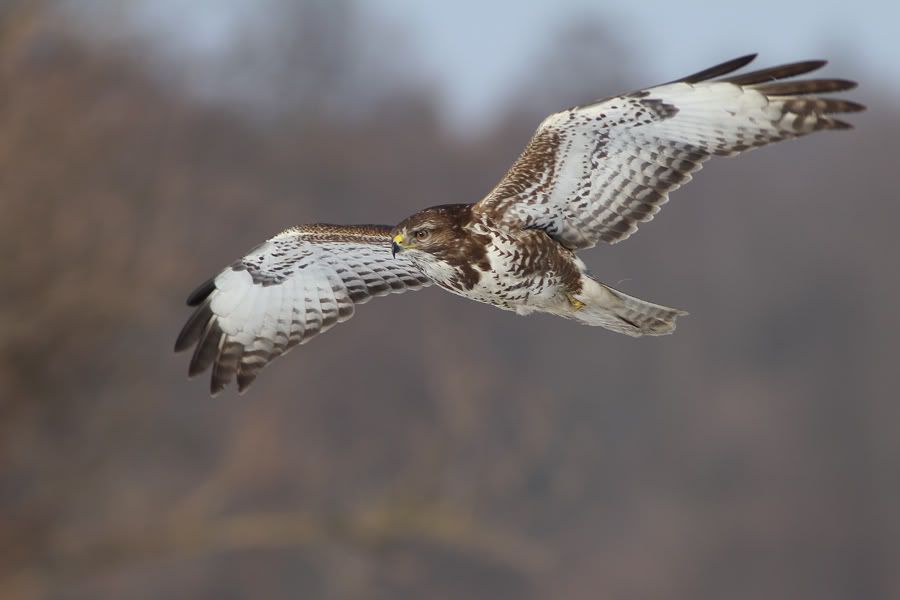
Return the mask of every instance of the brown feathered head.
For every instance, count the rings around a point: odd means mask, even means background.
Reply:
[[[392,250],[394,254],[411,250],[440,256],[453,247],[463,234],[462,228],[469,218],[471,205],[461,204],[430,207],[418,212],[406,218],[391,231],[392,245]]]

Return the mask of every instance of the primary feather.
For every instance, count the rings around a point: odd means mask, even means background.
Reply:
[[[188,369],[191,377],[213,367],[210,392],[215,395],[235,378],[241,392],[253,381],[261,368],[296,345],[304,343],[336,324],[352,318],[357,304],[368,302],[372,297],[419,289],[432,283],[408,259],[391,256],[389,226],[355,226],[309,225],[286,230],[261,245],[201,286],[189,296],[188,303],[197,307],[178,337],[174,350],[181,351],[197,344]]]
[[[729,156],[774,142],[795,138],[823,129],[842,129],[850,126],[831,115],[863,110],[863,106],[849,101],[823,98],[813,95],[851,89],[855,83],[839,79],[779,81],[823,67],[824,61],[799,62],[718,80],[711,80],[744,66],[755,57],[750,54],[675,81],[552,114],[539,127],[528,146],[498,186],[475,206],[477,210],[512,227],[539,227],[572,250],[590,247],[601,241],[613,244],[629,237],[641,222],[650,221],[668,199],[668,194],[685,183],[711,156]]]

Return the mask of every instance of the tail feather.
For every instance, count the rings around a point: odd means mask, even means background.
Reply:
[[[583,292],[577,297],[585,306],[572,313],[571,317],[587,325],[599,326],[634,337],[646,335],[667,335],[674,331],[677,317],[689,314],[684,311],[652,303],[633,297],[592,279],[584,275],[583,282]]]
[[[613,295],[618,297],[622,302],[621,308],[615,311],[618,317],[633,327],[637,332],[631,335],[664,335],[672,333],[676,326],[677,317],[687,315],[686,311],[672,308],[644,301],[613,289],[609,288]]]

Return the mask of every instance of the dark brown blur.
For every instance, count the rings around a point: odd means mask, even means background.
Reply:
[[[634,295],[691,311],[671,337],[635,340],[551,317],[519,317],[433,289],[372,301],[351,320],[269,366],[247,394],[208,398],[206,380],[186,381],[188,356],[171,354],[172,343],[189,312],[183,301],[193,287],[270,235],[299,222],[393,223],[427,205],[476,201],[500,178],[546,112],[649,83],[604,27],[581,26],[547,43],[546,62],[510,97],[509,112],[484,132],[461,138],[440,123],[440,92],[354,67],[355,46],[366,33],[348,2],[316,10],[288,38],[275,69],[284,84],[271,91],[283,104],[210,102],[159,75],[137,42],[94,39],[39,1],[6,1],[0,16],[0,599],[168,598],[449,598],[883,599],[900,597],[900,373],[897,342],[900,106],[866,66],[837,59],[826,75],[861,80],[851,98],[870,105],[851,132],[828,133],[711,164],[632,240],[582,255],[598,277]],[[709,64],[729,58],[710,48]]]

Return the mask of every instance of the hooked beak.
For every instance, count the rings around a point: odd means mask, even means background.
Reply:
[[[392,251],[392,256],[395,257],[397,253],[401,252],[404,248],[403,244],[404,240],[403,234],[398,234],[393,238],[391,247]]]

